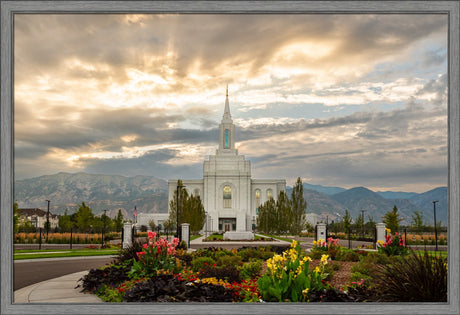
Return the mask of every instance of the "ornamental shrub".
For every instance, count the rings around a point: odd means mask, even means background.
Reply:
[[[216,264],[218,266],[228,267],[232,266],[234,267],[238,267],[243,265],[242,258],[239,256],[222,256],[217,259]]]
[[[360,259],[358,253],[351,249],[345,248],[346,247],[341,247],[337,253],[335,259],[339,261],[359,261]]]
[[[263,263],[260,259],[256,261],[252,261],[244,264],[243,265],[240,269],[240,276],[244,279],[254,279],[260,276],[260,272],[262,271]]]
[[[216,264],[216,261],[210,257],[198,257],[191,262],[192,269],[194,272],[198,272],[205,268],[207,266],[211,266]]]

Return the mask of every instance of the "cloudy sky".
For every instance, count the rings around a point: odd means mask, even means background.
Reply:
[[[20,179],[61,172],[83,172],[131,176],[152,175],[161,178],[202,178],[202,160],[217,149],[218,125],[223,115],[226,87],[228,83],[231,113],[237,128],[237,147],[251,161],[253,178],[285,178],[290,186],[299,175],[307,183],[349,188],[363,186],[376,190],[398,190],[420,192],[447,185],[447,19],[445,15],[199,15],[14,15],[15,178]]]

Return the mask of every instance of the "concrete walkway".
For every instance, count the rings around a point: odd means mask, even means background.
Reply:
[[[97,296],[87,293],[81,293],[82,287],[75,289],[78,284],[79,279],[88,273],[88,271],[82,271],[80,272],[74,273],[57,278],[37,283],[18,290],[14,292],[14,303],[104,303]]]

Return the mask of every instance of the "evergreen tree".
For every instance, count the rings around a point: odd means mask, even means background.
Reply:
[[[205,212],[203,204],[202,204],[200,196],[196,195],[192,195],[185,200],[184,204],[183,213],[183,217],[184,223],[190,223],[190,233],[197,233],[202,229],[205,222]]]
[[[306,213],[307,203],[303,196],[303,185],[299,176],[296,183],[296,184],[293,188],[291,195],[291,205],[290,228],[290,233],[293,235],[299,234],[305,225],[306,219]]]
[[[79,231],[84,232],[89,232],[90,230],[91,224],[92,226],[94,216],[91,209],[83,202],[82,203],[79,207],[79,208],[75,214],[75,217],[76,227]]]
[[[280,191],[279,196],[278,194],[278,199],[275,204],[275,217],[271,224],[273,232],[280,234],[285,234],[292,229],[292,219],[291,202],[288,197],[284,191]]]
[[[361,230],[364,224],[363,214],[359,214],[356,220],[354,225],[357,230]]]
[[[402,218],[399,218],[398,208],[394,204],[393,210],[386,213],[382,218],[383,218],[382,222],[386,224],[384,225],[393,232],[397,232],[399,229],[399,224],[401,220],[402,222]]]
[[[119,209],[118,213],[115,219],[114,218],[114,223],[116,231],[120,231],[122,230],[124,221],[123,216],[121,209]]]
[[[276,209],[276,204],[273,198],[268,199],[263,205],[259,207],[259,213],[257,221],[258,223],[259,230],[269,234],[273,233],[276,231],[277,225],[276,218],[277,220]]]
[[[345,214],[343,218],[343,226],[344,224],[345,233],[349,233],[350,232],[351,224],[352,219],[350,214],[346,208],[345,213]]]

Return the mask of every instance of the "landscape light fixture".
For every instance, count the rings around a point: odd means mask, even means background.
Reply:
[[[434,208],[434,222],[435,238],[435,250],[438,251],[437,235],[437,231],[436,216],[436,203],[440,201],[436,200],[434,201],[432,201]]]

